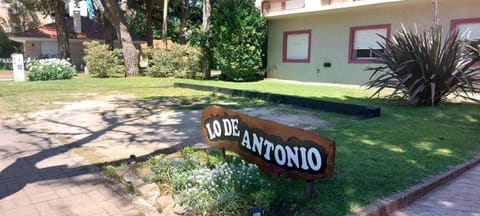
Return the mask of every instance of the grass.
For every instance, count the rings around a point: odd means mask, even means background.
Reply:
[[[159,79],[141,77],[135,78],[100,79],[81,77],[72,80],[60,81],[15,83],[11,82],[0,82],[0,114],[7,115],[18,112],[26,112],[58,106],[55,102],[85,99],[95,95],[118,94],[133,94],[141,100],[171,100],[177,104],[173,108],[192,108],[201,109],[210,102],[221,100],[243,100],[222,95],[184,89],[177,89],[166,87],[177,81],[197,84],[293,95],[349,103],[380,106],[382,110],[381,117],[356,122],[349,124],[340,124],[335,127],[315,131],[336,139],[336,151],[335,172],[333,177],[315,182],[313,197],[310,201],[294,199],[278,199],[279,206],[286,205],[293,211],[307,214],[313,212],[323,215],[341,215],[369,204],[377,199],[399,192],[432,176],[445,171],[452,167],[480,154],[480,111],[480,105],[468,103],[448,103],[435,107],[410,107],[397,102],[388,102],[377,99],[368,99],[372,92],[361,89],[326,86],[292,84],[271,82],[231,83],[232,82]],[[303,181],[292,181],[285,191],[286,197],[302,197],[304,186]],[[240,107],[260,103],[246,100]]]
[[[87,76],[81,75],[71,80],[44,81],[36,82],[22,82],[16,83],[12,81],[4,82],[0,82],[0,115],[9,115],[15,113],[24,113],[37,110],[57,108],[63,106],[62,102],[67,102],[87,99],[98,96],[114,94],[131,94],[143,101],[154,100],[171,100],[179,103],[172,108],[178,108],[201,109],[209,104],[209,102],[221,100],[230,101],[235,101],[239,105],[230,105],[233,107],[252,105],[262,105],[262,101],[212,94],[208,92],[174,88],[172,86],[174,79],[159,79],[144,77],[100,79],[102,78],[91,78]]]
[[[380,117],[351,124],[342,124],[335,127],[316,131],[336,139],[336,150],[335,173],[333,177],[316,182],[313,199],[304,205],[300,203],[296,204],[313,211],[325,215],[341,215],[369,204],[377,199],[399,192],[434,175],[445,171],[452,167],[480,154],[480,137],[478,133],[480,129],[480,105],[464,103],[456,104],[443,104],[437,107],[413,107],[400,104],[396,102],[388,102],[377,99],[369,99],[371,92],[360,89],[267,82],[247,83],[230,83],[218,81],[210,81],[206,82],[186,80],[182,82],[231,88],[293,95],[342,102],[381,106],[382,112]],[[303,193],[303,184],[300,180],[291,186],[291,190]]]

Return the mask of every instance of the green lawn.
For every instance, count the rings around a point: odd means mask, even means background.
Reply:
[[[403,190],[424,180],[428,177],[445,171],[452,167],[480,154],[480,104],[443,104],[438,107],[412,107],[396,102],[386,102],[379,99],[368,99],[372,92],[360,89],[267,82],[247,83],[232,83],[216,81],[194,81],[186,80],[182,82],[231,88],[294,95],[350,103],[380,106],[382,113],[380,117],[363,121],[353,124],[345,124],[332,128],[316,131],[336,139],[336,157],[334,177],[316,182],[313,201],[307,204],[308,208],[312,208],[314,212],[322,212],[322,215],[342,215],[352,210],[366,205],[378,199]],[[293,191],[297,190],[303,192],[303,184],[299,183]]]
[[[387,103],[379,99],[368,99],[371,93],[362,89],[267,82],[234,83],[217,81],[202,81],[147,78],[143,77],[135,78],[98,79],[81,77],[73,80],[60,81],[15,83],[11,82],[0,82],[0,115],[6,115],[18,112],[26,112],[39,109],[50,108],[55,105],[54,101],[66,101],[84,99],[92,96],[87,93],[104,94],[118,93],[122,94],[131,93],[136,95],[141,99],[158,99],[164,97],[186,97],[193,98],[211,95],[210,93],[184,89],[158,88],[164,86],[168,86],[177,81],[189,83],[293,95],[350,103],[380,106],[383,112],[380,117],[317,131],[335,139],[337,146],[334,176],[315,183],[312,201],[292,200],[287,197],[301,197],[303,193],[303,181],[292,181],[285,193],[285,198],[281,201],[291,205],[292,210],[308,209],[306,212],[315,212],[324,215],[340,215],[369,204],[377,199],[393,194],[423,181],[430,176],[440,173],[475,156],[480,154],[480,104],[443,104],[437,107],[413,107],[391,102]]]

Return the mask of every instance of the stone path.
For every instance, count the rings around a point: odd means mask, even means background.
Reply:
[[[98,168],[84,164],[80,158],[76,158],[69,154],[66,147],[59,146],[49,140],[26,133],[20,133],[18,128],[13,128],[14,125],[5,125],[5,122],[1,122],[0,129],[0,216],[40,216],[47,215],[51,216],[60,215],[140,215],[139,211],[127,200],[111,188],[105,185],[109,181],[98,175]]]
[[[450,182],[419,199],[411,205],[404,208],[392,214],[394,216],[432,216],[443,215],[480,216],[480,189],[479,185],[480,179],[480,165],[478,165]]]

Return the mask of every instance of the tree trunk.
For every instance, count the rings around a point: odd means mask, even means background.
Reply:
[[[210,79],[211,77],[211,64],[210,60],[211,58],[210,47],[206,46],[202,47],[202,54],[201,66],[203,75],[203,79]],[[208,44],[208,33],[210,29],[210,19],[211,9],[210,0],[204,0],[203,9],[202,29],[204,33],[206,36],[205,37],[207,41],[205,41],[205,44]]]
[[[168,4],[168,0],[164,0],[163,15],[163,22],[162,33],[163,47],[166,48],[167,48],[167,27],[168,19],[167,21]]]
[[[55,3],[55,13],[56,19],[55,17],[56,26],[57,38],[58,48],[59,54],[61,59],[69,59],[70,57],[70,52],[68,35],[66,22],[65,18],[66,12],[65,8],[65,4],[63,0],[56,0]]]
[[[124,61],[126,72],[125,76],[135,76],[139,74],[139,68],[138,64],[139,62],[138,53],[133,43],[132,38],[129,32],[124,14],[124,13],[119,7],[116,0],[94,0],[95,4],[96,4],[103,15],[108,19],[109,19],[117,31],[118,35],[119,35],[121,44],[123,49],[123,53]]]
[[[104,32],[105,44],[107,44],[108,45],[110,50],[113,50],[114,48],[114,28],[112,24],[109,19],[108,19],[104,16],[103,15],[104,28]]]
[[[189,1],[191,0],[181,0],[181,11],[180,20],[179,39],[179,43],[182,44],[186,44],[185,29],[187,26],[188,19],[190,15],[190,5]]]
[[[155,1],[156,0],[147,0],[146,3],[146,37],[148,46],[153,46],[153,36],[152,19],[152,14]]]
[[[187,23],[187,18],[186,18],[182,15],[180,22],[179,31],[179,43],[182,44],[186,44],[185,27],[186,29]]]

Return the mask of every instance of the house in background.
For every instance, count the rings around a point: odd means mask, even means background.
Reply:
[[[83,43],[89,41],[95,40],[104,41],[104,28],[102,23],[88,18],[87,1],[81,1],[75,2],[71,0],[69,3],[69,16],[66,21],[70,48],[71,62],[80,69],[85,65],[83,58],[84,54],[84,48]],[[24,58],[38,58],[59,57],[57,38],[56,25],[54,21],[51,23],[27,31],[10,34],[9,37],[11,40],[19,42],[23,44],[23,50]],[[147,42],[138,37],[132,35],[132,39],[135,46],[139,49],[141,43]],[[120,48],[121,44],[117,35],[114,35],[114,48]]]
[[[59,56],[55,23],[51,23],[28,31],[16,33],[9,36],[11,40],[19,42],[23,44],[23,50],[24,58],[38,58],[57,57]],[[83,60],[84,52],[84,48],[83,43],[87,41],[98,40],[104,42],[104,31],[103,24],[85,17],[80,17],[81,23],[81,29],[78,33],[74,31],[74,20],[72,16],[67,19],[67,26],[69,38],[70,53],[71,57],[71,62],[79,68],[83,65],[85,65]],[[138,37],[132,36],[136,47],[139,48],[141,43],[146,42]],[[116,36],[114,38],[114,46],[117,48],[121,47],[120,43]]]
[[[264,15],[268,21],[268,31],[267,78],[313,82],[352,84],[364,84],[372,73],[364,69],[368,67],[379,66],[372,62],[376,55],[371,51],[378,48],[377,41],[383,42],[377,34],[390,38],[404,25],[409,29],[415,24],[428,28],[434,24],[434,6],[431,0],[263,0],[260,6]],[[451,30],[459,30],[463,39],[480,39],[480,0],[438,0],[440,8],[440,22],[446,34]]]

